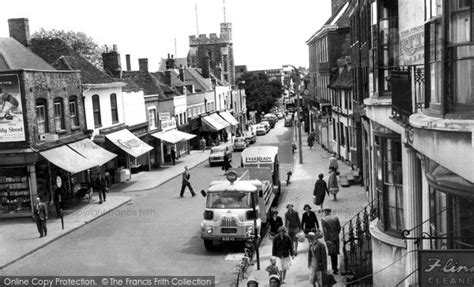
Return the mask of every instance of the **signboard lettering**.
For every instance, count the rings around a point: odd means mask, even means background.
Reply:
[[[0,75],[0,142],[17,142],[25,140],[25,135],[23,114],[21,97],[21,93],[19,85],[18,75],[10,74],[5,75]]]
[[[269,163],[273,162],[273,160],[271,156],[255,156],[251,157],[246,157],[245,160],[246,163]]]
[[[162,131],[170,130],[171,129],[175,129],[176,127],[176,121],[173,117],[173,119],[164,121],[161,121],[161,127]]]
[[[162,121],[169,121],[171,118],[171,116],[169,112],[165,112],[163,113],[159,113],[159,120]]]
[[[400,56],[399,60],[401,65],[405,65],[422,64],[424,60],[424,26],[422,25],[400,32]]]
[[[119,139],[118,138],[117,143],[120,145],[128,149],[131,149],[135,147],[139,147],[141,143],[141,141],[137,139],[131,139],[124,141],[123,141]]]
[[[419,280],[420,286],[460,286],[467,285],[472,286],[474,283],[474,250],[419,250]]]

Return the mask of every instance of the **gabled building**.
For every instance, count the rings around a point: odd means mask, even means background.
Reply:
[[[348,10],[349,4],[348,0],[331,0],[332,12],[331,16],[322,27],[311,36],[306,42],[309,47],[309,84],[308,88],[309,92],[309,96],[315,100],[315,106],[310,107],[312,118],[310,122],[314,123],[315,127],[309,127],[309,130],[316,130],[318,140],[328,151],[333,152],[331,141],[333,131],[331,117],[330,91],[328,87],[332,77],[337,70],[337,60],[345,56],[349,56],[349,17]]]
[[[89,138],[90,134],[86,129],[86,124],[80,71],[75,70],[59,71],[28,49],[31,44],[28,19],[20,18],[18,19],[9,19],[10,38],[0,38],[0,98],[2,102],[0,114],[0,217],[15,217],[22,216],[31,217],[34,199],[38,197],[53,208],[56,191],[62,194],[62,208],[74,206],[81,184],[90,182],[90,170],[111,160],[116,156],[95,145]]]
[[[137,133],[134,129],[130,130],[130,128],[125,122],[124,102],[122,88],[127,84],[112,77],[106,73],[98,69],[65,44],[61,39],[45,39],[33,39],[31,49],[41,57],[59,70],[80,70],[83,81],[83,95],[87,129],[92,130],[93,138],[99,143],[103,144],[108,150],[112,151],[118,155],[117,159],[106,166],[106,170],[112,175],[124,168],[128,169],[132,172],[149,169],[149,155],[148,153],[151,148],[138,138],[146,135],[146,126],[142,127],[142,131]],[[127,144],[133,142],[142,143],[135,145]]]

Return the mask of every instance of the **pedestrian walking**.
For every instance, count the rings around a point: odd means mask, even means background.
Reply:
[[[318,231],[316,232],[310,232],[307,237],[310,242],[308,252],[308,267],[310,270],[310,282],[314,287],[316,286],[323,287],[323,279],[327,272],[327,254],[325,244],[319,240],[323,237],[322,232]]]
[[[205,151],[206,145],[206,141],[203,136],[202,138],[201,136],[200,143],[200,147],[203,153]]]
[[[279,235],[273,240],[272,251],[272,256],[275,256],[279,258],[281,262],[281,280],[283,284],[286,274],[289,269],[291,265],[291,258],[294,258],[295,255],[291,238],[287,235],[287,228],[281,226],[278,230]]]
[[[273,238],[278,235],[278,228],[282,226],[283,226],[283,221],[281,217],[279,216],[278,215],[278,211],[274,210],[276,211],[272,211],[272,215],[269,219],[270,232],[269,230],[269,232],[271,237]]]
[[[334,168],[330,168],[330,175],[328,181],[328,189],[329,193],[333,195],[333,200],[337,201],[337,197],[336,197],[339,191],[339,183],[337,177],[336,172]]]
[[[319,228],[319,224],[315,213],[311,210],[311,206],[309,204],[305,204],[304,209],[304,214],[303,212],[301,223],[303,231],[306,235],[310,232],[315,232],[320,229]]]
[[[185,188],[188,187],[193,197],[196,195],[191,185],[189,180],[190,178],[190,174],[187,166],[184,167],[184,171],[182,174],[182,184],[181,188],[180,197],[183,197],[184,195]]]
[[[314,143],[315,137],[316,136],[312,133],[314,132],[310,133],[307,139],[308,145],[310,148],[311,150],[312,148]]]
[[[337,169],[339,168],[337,159],[336,158],[334,153],[329,159],[329,169],[333,168],[334,169],[336,174],[340,171]]]
[[[321,172],[318,176],[318,180],[316,181],[313,193],[314,198],[313,201],[314,204],[319,206],[319,208],[318,212],[322,212],[323,210],[323,204],[327,193],[329,195],[328,187],[326,183],[323,178],[324,178],[324,176]]]
[[[280,276],[280,271],[276,263],[277,263],[277,257],[272,256],[270,259],[270,265],[265,268],[265,271],[267,271],[269,275],[270,276],[275,275]]]
[[[172,161],[173,165],[175,165],[176,156],[176,152],[174,148],[171,148],[170,154]]]
[[[101,172],[98,172],[97,176],[94,181],[93,184],[93,190],[99,194],[99,204],[101,204],[106,201],[106,195],[107,185],[106,181]]]
[[[226,175],[227,173],[227,171],[233,166],[231,166],[229,157],[227,153],[224,153],[224,156],[222,168],[225,172]]]
[[[328,252],[328,254],[331,258],[331,263],[333,274],[338,274],[338,258],[340,246],[340,241],[339,236],[341,229],[339,218],[336,216],[331,214],[331,209],[325,209],[325,216],[321,219],[321,223]]]
[[[287,211],[285,214],[285,226],[288,230],[288,234],[293,243],[293,248],[295,256],[297,256],[298,242],[297,238],[296,237],[297,233],[299,232],[301,227],[301,223],[298,212],[294,210],[294,208],[293,204],[288,204],[287,207]]]
[[[35,221],[38,231],[40,235],[39,237],[47,236],[47,223],[48,213],[46,204],[42,202],[41,201],[40,197],[36,197],[35,202],[35,204],[33,210],[33,218]]]

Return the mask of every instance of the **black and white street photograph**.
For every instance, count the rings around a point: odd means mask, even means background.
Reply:
[[[3,2],[0,18],[0,287],[138,286],[299,287],[355,286],[360,287],[445,287],[474,286],[474,0],[461,0],[99,0],[20,0]]]

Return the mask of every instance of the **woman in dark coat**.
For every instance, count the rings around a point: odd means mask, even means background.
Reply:
[[[316,230],[319,230],[319,224],[316,215],[312,210],[311,212],[311,208],[309,204],[304,205],[304,211],[305,211],[302,216],[302,228],[305,234],[307,234],[310,232],[316,232]]]
[[[227,154],[225,152],[224,156],[222,169],[226,172],[224,173],[227,174],[227,171],[233,166],[231,166],[229,158]]]
[[[323,179],[324,175],[322,173],[317,176],[320,178],[316,181],[313,194],[315,198],[314,204],[319,206],[320,207],[318,212],[322,212],[323,208],[324,199],[326,194],[330,195],[329,194],[328,188],[326,183]]]
[[[273,215],[269,218],[270,234],[273,238],[274,237],[278,235],[278,231],[279,227],[283,226],[283,222],[281,217],[279,216],[278,215],[278,211],[273,211],[272,214]]]

